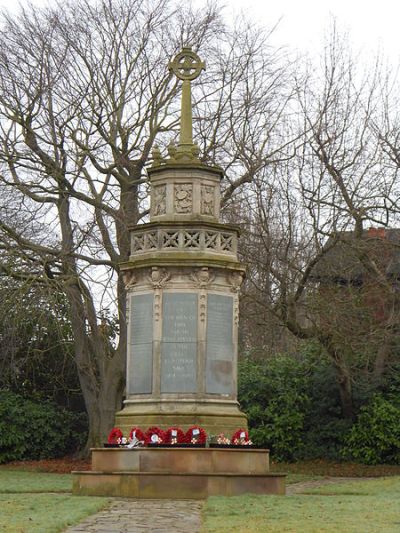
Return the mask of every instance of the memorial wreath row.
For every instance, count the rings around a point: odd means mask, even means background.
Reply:
[[[108,438],[108,446],[125,446],[129,448],[144,446],[160,446],[164,445],[173,446],[205,446],[207,442],[211,445],[240,446],[252,446],[252,442],[249,438],[248,432],[243,429],[237,429],[230,439],[222,433],[216,436],[207,436],[205,430],[199,426],[192,426],[185,433],[180,427],[171,427],[165,431],[157,427],[150,427],[145,432],[138,427],[134,427],[130,430],[128,438],[124,436],[120,428],[113,428],[110,432]]]

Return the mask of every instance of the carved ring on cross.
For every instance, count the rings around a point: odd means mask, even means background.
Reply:
[[[169,70],[174,72],[177,77],[182,80],[193,80],[197,78],[200,74],[203,69],[205,69],[205,64],[196,53],[192,51],[190,47],[184,47],[181,52],[177,54],[173,60],[169,64]]]

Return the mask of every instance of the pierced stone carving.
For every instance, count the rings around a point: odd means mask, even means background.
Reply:
[[[211,232],[207,231],[206,233],[205,231],[205,247],[209,249],[217,249],[218,247],[218,233],[216,232]]]
[[[207,185],[201,185],[201,215],[207,215],[214,216],[214,187]]]
[[[173,231],[169,231],[164,229],[159,229],[151,232],[135,232],[132,238],[132,253],[144,253],[151,250],[168,250],[172,249],[187,250],[208,250],[226,254],[235,254],[237,236],[233,233],[208,230],[187,230],[181,229]]]
[[[132,240],[132,253],[137,252],[150,250],[158,248],[158,234],[155,230],[154,232],[150,232],[146,233],[133,235]]]
[[[179,231],[171,232],[164,231],[161,233],[162,237],[162,248],[178,248],[179,246],[179,236],[180,232]]]
[[[220,244],[221,250],[232,250],[233,246],[233,235],[231,234],[221,233],[220,236]]]
[[[183,247],[186,248],[192,248],[199,249],[200,247],[200,232],[191,232],[185,231],[183,234]]]
[[[175,213],[188,213],[192,212],[193,190],[193,186],[190,182],[185,184],[175,184],[174,189],[174,195]]]
[[[150,232],[152,233],[147,233],[145,236],[146,249],[150,249],[149,250],[158,248],[158,239],[157,232]]]
[[[145,234],[138,234],[133,236],[132,241],[132,252],[137,251],[146,250],[145,239]]]
[[[166,185],[164,184],[160,185],[154,187],[153,192],[153,199],[154,205],[152,210],[153,212],[153,216],[158,216],[166,214]]]

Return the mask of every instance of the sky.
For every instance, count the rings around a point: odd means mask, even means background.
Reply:
[[[260,25],[271,28],[278,24],[272,37],[271,44],[286,45],[301,52],[317,52],[322,45],[324,35],[328,29],[330,21],[334,17],[341,32],[348,32],[352,44],[356,51],[363,51],[367,53],[373,53],[379,48],[388,56],[392,63],[400,62],[400,32],[399,28],[400,12],[400,0],[246,0],[215,0],[225,6],[225,12],[227,16],[234,16],[244,12],[246,16]],[[18,8],[18,0],[0,0],[0,7],[5,7],[13,11]],[[30,0],[33,4],[41,5],[46,4],[47,0]],[[193,0],[194,6],[204,5],[205,0]],[[23,5],[25,0],[19,0]]]
[[[227,12],[238,13],[243,10],[248,17],[267,27],[272,27],[278,23],[277,28],[273,36],[275,43],[281,45],[288,45],[301,51],[315,51],[321,47],[325,35],[333,18],[337,20],[337,26],[341,32],[348,32],[350,40],[355,49],[369,53],[380,48],[396,63],[400,58],[400,33],[399,28],[400,6],[400,0],[278,0],[270,2],[259,0],[227,0],[225,4]]]

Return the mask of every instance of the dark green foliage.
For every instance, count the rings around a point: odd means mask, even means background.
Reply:
[[[321,457],[335,459],[339,457],[344,437],[349,427],[349,422],[342,419],[339,394],[336,382],[336,375],[334,371],[315,345],[309,344],[304,346],[302,351],[297,355],[279,354],[264,360],[246,359],[239,364],[239,399],[242,407],[249,417],[250,434],[255,444],[270,448],[274,459],[288,461]]]
[[[0,391],[0,463],[18,460],[28,460],[60,457],[74,452],[85,443],[86,436],[86,421],[85,416],[64,410],[50,402],[37,403],[9,391]]]
[[[272,450],[275,459],[294,460],[302,454],[305,418],[310,406],[310,399],[307,393],[309,386],[310,374],[302,361],[286,355],[278,355],[266,361],[257,362],[250,360],[242,361],[239,366],[239,396],[242,407],[249,417],[250,433],[255,444],[266,446]]]
[[[343,450],[343,456],[349,457],[365,464],[392,463],[400,463],[400,406],[384,398],[380,395],[375,395],[369,404],[361,408],[360,413],[356,422],[351,429],[346,439],[346,445]]]
[[[83,411],[84,406],[74,358],[72,332],[69,317],[70,310],[64,295],[53,290],[49,287],[19,282],[7,277],[0,277],[0,389],[6,389],[38,401],[51,400],[69,409]]]
[[[315,344],[305,344],[297,355],[278,355],[262,360],[245,359],[239,363],[239,398],[242,407],[249,417],[250,434],[255,444],[270,448],[274,459],[286,461],[321,458],[340,460],[345,457],[368,464],[375,464],[381,462],[400,463],[400,400],[398,375],[394,371],[382,381],[380,394],[376,395],[376,388],[368,378],[360,379],[355,387],[355,403],[360,409],[356,423],[342,417],[340,400],[335,371],[330,362]]]

